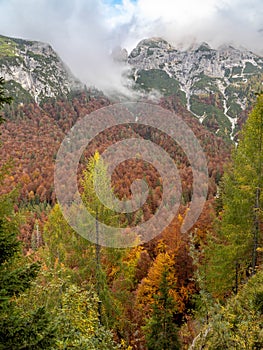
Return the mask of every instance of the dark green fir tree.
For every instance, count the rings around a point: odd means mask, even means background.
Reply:
[[[175,322],[176,308],[175,302],[169,292],[171,288],[168,281],[168,270],[165,268],[162,274],[158,293],[154,297],[153,311],[151,317],[147,321],[146,325],[144,329],[146,336],[146,344],[148,350],[175,350],[180,349],[180,346],[178,338],[178,328]]]

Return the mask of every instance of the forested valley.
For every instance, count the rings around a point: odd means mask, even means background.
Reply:
[[[133,213],[116,215],[102,205],[93,187],[94,170],[102,152],[110,145],[126,138],[148,139],[160,145],[176,162],[182,185],[182,196],[178,213],[160,235],[145,243],[122,249],[99,246],[82,237],[72,229],[65,219],[56,198],[54,187],[54,165],[59,147],[65,135],[76,122],[87,114],[111,104],[110,100],[89,90],[73,93],[69,97],[56,99],[48,98],[39,105],[32,102],[24,104],[10,98],[1,78],[0,85],[1,129],[0,212],[0,349],[86,349],[91,350],[140,349],[156,350],[197,349],[263,349],[263,234],[263,93],[255,96],[252,109],[238,136],[238,144],[220,138],[206,129],[185,110],[176,96],[161,98],[158,105],[179,115],[193,131],[206,155],[209,180],[206,202],[200,217],[191,229],[182,234],[181,226],[188,211],[193,189],[193,172],[183,149],[159,130],[137,124],[114,127],[98,135],[84,152],[78,167],[79,190],[86,208],[100,221],[122,227],[132,227],[151,218],[155,213],[162,199],[162,180],[155,168],[139,158],[127,160],[114,171],[110,180],[104,175],[111,185],[114,195],[121,199],[131,197],[131,184],[136,178],[145,179],[151,189],[144,205]]]

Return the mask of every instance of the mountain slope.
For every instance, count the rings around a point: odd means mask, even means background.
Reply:
[[[29,101],[33,100],[38,103],[47,97],[57,97],[63,95],[67,95],[70,91],[83,88],[83,85],[75,78],[50,45],[44,43],[0,36],[0,76],[3,76],[7,83],[6,87],[11,95],[21,98],[22,101]]]
[[[126,53],[119,51],[123,60],[127,60],[131,70],[130,75],[134,82],[134,89],[144,93],[148,99],[148,93],[157,92],[157,96],[161,95],[165,97],[174,96],[189,111],[206,127],[218,135],[227,139],[234,138],[246,116],[255,97],[254,93],[262,87],[263,75],[263,58],[245,49],[236,49],[230,46],[223,46],[216,50],[203,43],[183,51],[178,50],[161,38],[149,38],[141,41],[128,57]],[[66,96],[74,90],[83,90],[84,86],[71,73],[50,45],[43,43],[0,36],[0,75],[7,81],[6,88],[18,103],[23,102],[33,102],[42,103],[46,98]]]
[[[128,61],[132,68],[136,88],[141,90],[148,91],[155,89],[165,96],[178,95],[189,111],[197,117],[199,121],[221,136],[226,135],[233,137],[235,133],[239,118],[249,106],[250,101],[248,97],[252,87],[256,90],[261,85],[263,74],[263,58],[245,49],[236,49],[230,46],[222,46],[217,50],[210,48],[208,44],[204,43],[184,51],[177,50],[166,41],[160,38],[152,38],[141,41],[129,56]]]

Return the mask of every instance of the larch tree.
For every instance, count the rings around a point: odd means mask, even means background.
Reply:
[[[83,188],[82,199],[88,211],[96,220],[96,237],[95,252],[96,278],[97,292],[99,299],[99,317],[102,323],[102,324],[112,326],[112,322],[115,317],[114,315],[118,308],[114,302],[113,297],[108,285],[106,273],[101,262],[101,256],[103,255],[109,258],[114,255],[118,256],[117,260],[121,258],[120,252],[114,252],[118,254],[112,254],[115,249],[109,248],[102,248],[100,244],[100,235],[101,233],[100,224],[103,223],[110,226],[120,227],[121,225],[120,216],[114,211],[103,204],[97,194],[94,180],[97,175],[98,185],[100,188],[100,193],[104,196],[105,193],[109,193],[113,196],[113,191],[110,178],[107,173],[107,167],[101,159],[99,152],[97,150],[94,155],[95,156],[90,157],[86,168],[83,173],[83,178],[81,182]],[[114,262],[118,265],[118,260]],[[87,227],[87,231],[91,228]]]
[[[260,246],[262,243],[262,211],[263,199],[262,195],[263,175],[263,94],[259,94],[256,105],[250,114],[246,123],[241,133],[239,143],[232,155],[232,162],[227,168],[223,177],[221,189],[222,210],[219,214],[217,225],[217,235],[211,239],[206,252],[206,258],[204,271],[208,287],[214,293],[222,296],[227,293],[233,290],[237,293],[240,282],[245,280],[248,277],[255,274],[260,262],[259,258]]]

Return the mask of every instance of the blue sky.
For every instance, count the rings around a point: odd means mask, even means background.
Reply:
[[[130,51],[141,39],[153,36],[160,36],[167,40],[173,45],[181,48],[186,47],[195,42],[207,41],[214,48],[224,43],[236,46],[243,46],[258,53],[263,54],[263,32],[259,32],[263,27],[263,0],[125,0],[0,0],[0,34],[19,37],[48,42],[54,47],[77,76],[81,76],[84,81],[93,83],[100,86],[100,82],[108,82],[111,86],[120,84],[120,76],[112,66],[109,57],[110,50],[119,45],[125,47]]]
[[[108,0],[110,1],[105,1],[105,3],[108,3],[110,5],[122,4],[122,0]],[[136,2],[135,0],[134,2]]]

